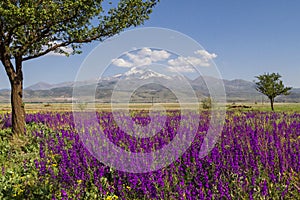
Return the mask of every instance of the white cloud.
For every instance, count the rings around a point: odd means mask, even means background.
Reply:
[[[115,65],[119,67],[129,67],[138,66],[149,65],[153,63],[154,62],[162,61],[167,59],[169,58],[171,54],[164,50],[152,50],[149,48],[143,48],[135,52],[128,52],[125,54],[127,58],[126,61],[124,58],[120,58],[112,60],[112,63]]]
[[[61,47],[57,49],[54,51],[49,52],[47,55],[56,56],[65,56],[65,54],[64,53],[60,53],[60,52],[64,52],[70,54],[74,53],[73,52],[73,49],[71,47],[65,46],[67,47]],[[55,42],[51,42],[49,43],[51,48],[52,44],[53,46],[60,43]],[[50,47],[45,46],[44,49],[45,50]]]
[[[114,59],[112,62],[114,65],[122,67],[132,67],[132,63],[124,60],[125,59],[120,58],[118,59]]]
[[[195,72],[195,69],[191,66],[170,66],[166,69],[171,72],[175,72],[179,73],[181,72],[190,73]]]
[[[183,58],[185,57],[179,56],[178,58],[174,59],[172,59],[168,60],[168,64],[171,66],[185,66],[190,65],[187,60],[188,59]]]
[[[154,62],[156,61],[160,61],[165,60],[169,58],[171,54],[164,50],[154,50],[153,52],[152,50],[152,54],[151,57]]]
[[[131,63],[131,66],[128,67],[138,66],[147,65],[148,65],[152,63],[151,59],[146,55],[149,53],[145,52],[138,52],[137,54],[131,53],[126,53],[127,58],[128,56],[128,60],[127,62]],[[117,66],[122,67],[122,66],[117,65]]]
[[[167,62],[169,66],[168,69],[169,71],[186,72],[193,72],[195,71],[194,67],[208,67],[211,65],[211,61],[215,58],[217,57],[217,55],[213,53],[212,54],[204,50],[198,50],[193,53],[196,55],[192,56],[188,56],[186,57],[180,56],[174,59],[171,59]]]
[[[218,56],[214,53],[210,53],[205,50],[198,50],[193,53],[200,55],[201,56],[202,56],[203,59],[207,61],[211,60],[217,57]]]
[[[142,56],[140,57],[151,56],[152,52],[153,51],[149,48],[143,48],[137,52],[137,55]]]
[[[173,59],[168,60],[168,66],[169,64],[168,70],[172,72],[194,72],[195,70],[193,66],[193,64],[198,63],[196,62],[200,62],[196,59],[198,58],[186,57],[186,58],[181,56],[177,57],[179,58]]]

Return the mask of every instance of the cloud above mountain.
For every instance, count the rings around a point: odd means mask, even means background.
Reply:
[[[211,66],[211,61],[218,56],[214,53],[210,53],[205,50],[198,50],[196,51],[195,51],[193,56],[188,56],[186,57],[182,56],[176,57],[178,58],[168,60],[168,66],[169,64],[168,70],[174,72],[187,72],[187,73],[191,72],[195,72],[194,66],[195,67],[207,67]]]
[[[195,67],[207,67],[211,66],[212,62],[210,62],[218,56],[214,53],[210,53],[205,50],[200,50],[194,51],[193,55],[189,56],[177,56],[170,53],[164,50],[157,50],[149,48],[143,48],[134,51],[125,53],[122,57],[112,60],[112,64],[118,67],[132,68],[138,66],[148,66],[154,63],[159,62],[166,65],[166,70],[170,72],[185,73],[191,73],[195,72]]]
[[[149,48],[142,48],[142,49],[132,52],[128,52],[121,58],[114,59],[112,60],[112,64],[119,67],[131,67],[147,65],[151,65],[152,63],[167,60],[171,55],[171,54],[164,50],[153,50]]]
[[[208,62],[213,59],[217,57],[218,56],[214,53],[209,53],[208,51],[204,50],[198,50],[194,52],[197,56],[198,55],[202,56],[202,59],[207,62]]]

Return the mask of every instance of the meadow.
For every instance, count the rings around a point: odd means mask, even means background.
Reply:
[[[279,109],[275,112],[264,111],[264,107],[239,110],[227,111],[224,127],[217,144],[204,159],[199,157],[200,147],[209,128],[210,114],[207,110],[201,110],[199,117],[194,112],[185,112],[182,117],[179,110],[169,105],[166,115],[165,128],[152,137],[144,138],[135,138],[118,128],[109,108],[101,110],[96,115],[100,125],[107,138],[114,144],[129,152],[150,152],[165,147],[176,135],[180,121],[184,119],[191,120],[195,117],[199,118],[199,126],[192,142],[187,150],[170,164],[160,169],[144,173],[131,173],[109,167],[92,156],[92,152],[86,149],[75,126],[73,113],[67,108],[57,106],[57,110],[51,105],[40,105],[40,111],[37,104],[33,107],[27,106],[28,112],[26,116],[26,135],[12,135],[10,127],[10,115],[4,111],[0,114],[0,146],[1,150],[0,159],[2,176],[0,180],[0,199],[150,199],[300,199],[299,171],[300,167],[300,113],[292,110],[285,112]],[[132,119],[136,124],[145,125],[149,124],[149,116],[142,106],[132,112]],[[87,135],[97,135],[97,128],[91,127],[87,121],[82,127]],[[97,141],[93,141],[93,145],[97,146]],[[126,125],[131,126],[125,119]],[[275,109],[281,106],[275,105]]]
[[[27,113],[48,112],[72,112],[72,103],[32,103],[28,102],[24,104]],[[270,104],[265,102],[261,103],[244,102],[242,103],[227,103],[226,106],[231,111],[271,111]],[[300,103],[275,103],[275,112],[296,112],[300,113]],[[150,103],[131,103],[128,108],[135,110],[143,110],[148,109],[153,105]],[[99,111],[111,111],[111,105],[107,103],[100,103],[95,105],[95,109]],[[176,110],[180,109],[180,105],[176,103],[162,103],[166,110]],[[0,114],[8,113],[11,109],[10,103],[0,103]],[[230,109],[229,107],[233,105],[244,105],[252,107],[250,108],[244,108]],[[116,104],[116,107],[123,108],[127,106],[127,104]],[[199,109],[202,109],[202,105],[200,104],[198,105],[191,105],[191,108],[194,108],[199,105]],[[185,108],[189,106],[184,105]]]

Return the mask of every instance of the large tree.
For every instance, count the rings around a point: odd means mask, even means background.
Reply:
[[[267,96],[269,99],[271,104],[271,108],[273,112],[274,110],[274,106],[273,106],[275,98],[276,97],[280,95],[286,95],[290,94],[291,87],[285,87],[282,81],[283,80],[280,80],[281,77],[282,76],[277,73],[265,73],[267,74],[257,76],[255,77],[259,80],[256,83],[256,90]]]
[[[22,66],[23,62],[29,60],[43,56],[50,52],[55,52],[70,55],[62,47],[70,47],[74,50],[72,54],[80,53],[80,48],[83,43],[88,43],[95,40],[102,41],[112,36],[129,27],[139,25],[149,18],[150,13],[159,0],[121,0],[115,4],[111,2],[105,2],[102,0],[2,0],[0,3],[0,58],[9,79],[11,86],[12,126],[13,133],[23,133],[25,126],[25,111],[22,98],[23,88],[23,79]]]

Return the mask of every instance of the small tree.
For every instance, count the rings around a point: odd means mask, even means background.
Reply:
[[[202,100],[202,108],[205,109],[211,109],[212,105],[212,98],[211,97],[207,97],[203,99]]]
[[[23,133],[25,128],[25,111],[22,98],[23,90],[23,62],[43,56],[50,52],[62,53],[68,56],[70,53],[65,50],[67,46],[73,48],[73,54],[80,53],[81,44],[91,42],[95,40],[102,41],[116,34],[129,27],[139,25],[148,19],[152,9],[159,0],[121,0],[115,5],[111,2],[106,5],[107,11],[102,5],[104,0],[4,0],[0,2],[0,59],[4,67],[10,82],[11,88],[12,122],[12,127],[13,133]]]
[[[269,98],[271,104],[271,108],[273,112],[274,110],[274,106],[273,106],[275,98],[276,97],[280,95],[289,95],[290,93],[289,91],[293,88],[289,87],[285,87],[282,81],[283,80],[280,80],[281,77],[282,76],[277,73],[271,73],[273,74],[265,73],[267,74],[256,76],[256,77],[259,81],[254,83],[256,83],[256,90],[265,95]]]

